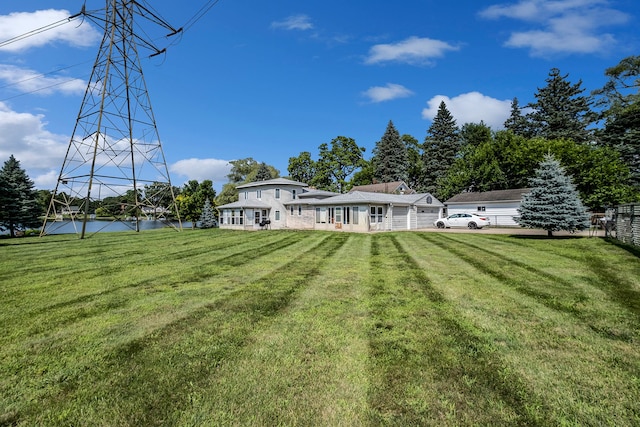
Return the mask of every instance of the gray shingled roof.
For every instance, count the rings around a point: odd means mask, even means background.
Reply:
[[[368,192],[382,193],[393,194],[397,192],[399,187],[404,185],[407,189],[406,194],[415,194],[416,192],[410,188],[404,181],[396,181],[394,182],[380,183],[364,185],[356,186],[352,188],[351,192],[357,191]]]
[[[446,204],[463,203],[487,202],[510,201],[518,201],[522,200],[522,196],[530,192],[530,188],[523,188],[519,189],[498,190],[483,192],[473,192],[461,193],[449,199],[445,202]]]
[[[311,204],[318,205],[358,204],[384,204],[405,205],[421,204],[427,205],[426,200],[429,195],[432,199],[431,206],[442,206],[442,203],[434,197],[427,193],[417,194],[406,194],[404,195],[368,192],[356,191],[339,195],[320,200],[315,201]]]
[[[308,187],[308,184],[296,181],[291,180],[286,178],[277,178],[268,180],[260,181],[256,181],[244,184],[237,186],[238,189],[242,188],[246,188],[262,186],[273,185],[291,185],[303,187]]]
[[[272,206],[260,200],[254,199],[246,199],[219,206],[217,206],[217,209],[270,209]]]

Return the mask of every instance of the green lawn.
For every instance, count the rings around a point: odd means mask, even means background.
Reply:
[[[239,232],[217,230],[201,230],[100,233],[82,241],[74,235],[0,240],[0,425],[130,426],[315,425],[337,426],[420,425],[556,425],[640,426],[640,259],[636,251],[599,238],[532,238],[505,235],[420,232],[365,234],[279,231]]]

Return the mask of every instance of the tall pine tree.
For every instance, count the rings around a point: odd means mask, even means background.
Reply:
[[[443,100],[439,106],[438,111],[431,125],[428,130],[424,143],[423,158],[423,162],[425,170],[424,187],[426,191],[440,197],[438,189],[438,180],[443,179],[446,175],[455,160],[460,148],[459,130],[453,117],[447,108]]]
[[[8,230],[11,237],[15,237],[17,231],[23,231],[28,228],[36,227],[40,225],[39,215],[42,213],[39,205],[37,192],[34,189],[34,185],[24,170],[20,167],[20,163],[11,155],[0,171],[0,229],[4,230]]]
[[[554,231],[567,231],[571,232],[580,231],[590,227],[589,217],[571,180],[559,163],[552,155],[546,154],[534,176],[530,180],[531,191],[524,195],[521,205],[518,209],[520,216],[513,219],[524,228],[533,228],[546,230],[550,237]]]
[[[408,177],[408,161],[407,148],[399,133],[396,129],[391,120],[390,120],[382,139],[378,141],[374,149],[373,154],[374,179],[378,182],[385,183],[383,182],[407,181]]]
[[[600,117],[605,120],[605,128],[598,132],[600,144],[614,148],[620,155],[631,171],[631,183],[640,193],[640,56],[632,56],[622,59],[619,64],[606,70],[605,74],[609,79],[603,88],[592,92],[600,97],[596,105],[605,107]]]
[[[558,68],[552,68],[546,81],[548,86],[539,89],[535,96],[537,101],[526,105],[534,110],[525,116],[532,134],[527,136],[542,137],[548,139],[571,139],[576,142],[583,143],[592,141],[592,134],[588,129],[589,125],[593,123],[596,118],[590,108],[591,102],[589,97],[581,95],[585,90],[581,87],[582,81],[572,85],[567,79],[568,74],[563,76]]]
[[[511,104],[511,112],[510,116],[504,123],[504,128],[511,131],[516,135],[525,137],[529,137],[531,136],[525,116],[522,115],[522,111],[519,105],[518,97],[514,97]]]

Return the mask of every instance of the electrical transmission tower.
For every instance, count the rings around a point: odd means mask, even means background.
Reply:
[[[134,16],[141,16],[168,29],[171,36],[179,32],[137,1],[125,0],[106,0],[106,15],[101,19],[82,10],[81,15],[104,24],[104,35],[93,68],[41,233],[43,235],[53,232],[61,223],[60,218],[70,218],[81,238],[85,237],[88,222],[99,208],[101,214],[108,213],[112,221],[124,221],[133,229],[140,231],[139,219],[143,217],[164,220],[173,217],[177,219],[176,229],[182,229],[175,197],[143,74],[137,48],[140,43],[154,52],[151,56],[164,52],[154,47],[150,41],[138,38],[134,31]],[[101,206],[105,197],[112,202],[110,206]]]

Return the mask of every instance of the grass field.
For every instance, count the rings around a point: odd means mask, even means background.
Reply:
[[[75,235],[0,240],[0,425],[129,426],[317,425],[338,426],[419,425],[640,426],[640,259],[637,252],[600,238],[541,239],[505,235],[422,232],[366,234],[272,231],[236,232],[212,230],[101,233],[81,241]]]

